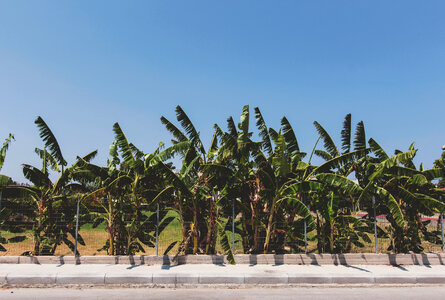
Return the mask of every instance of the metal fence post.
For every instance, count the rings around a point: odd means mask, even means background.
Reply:
[[[441,230],[442,244],[442,251],[445,252],[445,247],[444,232],[443,214],[442,212],[440,215],[441,226]]]
[[[159,202],[157,205],[156,214],[156,218],[157,216],[156,221],[156,248],[155,252],[156,256],[158,256],[158,252],[159,236]]]
[[[80,201],[80,197],[78,194],[77,203],[76,219],[75,236],[74,254],[75,258],[77,255],[77,251],[78,235],[79,217],[79,211]]]
[[[375,244],[375,249],[376,255],[378,252],[378,247],[377,230],[377,224],[376,207],[375,196],[372,196],[372,202],[374,214],[374,226]]]
[[[304,238],[305,250],[305,254],[307,254],[307,226],[306,219],[304,219]],[[304,198],[305,197],[301,196],[301,199],[304,205]]]
[[[443,212],[440,213],[441,229],[442,245],[442,251],[445,252],[445,246],[444,231],[443,214]],[[442,203],[442,196],[440,196],[440,200]]]
[[[232,249],[233,255],[235,252],[235,198],[232,202]]]
[[[304,221],[304,234],[305,250],[305,254],[307,254],[307,248],[308,244],[307,239],[307,227],[306,218]],[[310,205],[308,205],[308,209],[310,210]]]

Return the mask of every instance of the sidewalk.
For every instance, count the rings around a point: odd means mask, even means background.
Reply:
[[[57,285],[81,284],[96,285],[113,284],[168,285],[232,284],[237,285],[310,284],[445,284],[445,265],[438,265],[424,266],[420,265],[400,266],[366,265],[266,265],[216,265],[212,264],[164,266],[160,265],[108,265],[100,264],[88,265],[26,264],[0,264],[0,285],[32,285],[36,284]]]

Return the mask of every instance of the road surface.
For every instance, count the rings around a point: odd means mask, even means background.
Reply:
[[[238,289],[218,288],[192,288],[172,289],[164,288],[160,289],[156,288],[40,288],[4,288],[0,290],[0,299],[61,299],[65,300],[76,299],[129,299],[133,300],[142,299],[160,299],[164,300],[173,299],[227,299],[231,300],[252,299],[309,299],[313,300],[322,299],[358,299],[362,300],[371,299],[389,299],[393,300],[400,299],[439,299],[445,295],[445,286],[436,286],[414,286],[392,287],[318,287],[310,287],[288,288],[284,287],[268,288],[242,288]]]

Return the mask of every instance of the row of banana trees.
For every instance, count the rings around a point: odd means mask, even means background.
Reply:
[[[303,251],[305,245],[303,227],[315,232],[313,239],[320,253],[345,253],[371,242],[375,208],[377,215],[385,215],[390,224],[389,230],[378,228],[378,236],[391,240],[389,252],[423,252],[422,241],[441,243],[440,231],[429,231],[422,217],[445,211],[445,193],[436,182],[445,177],[445,151],[431,169],[416,167],[413,161],[417,151],[413,144],[405,151],[396,150],[391,156],[373,138],[366,139],[364,123],[360,122],[353,128],[350,113],[345,117],[340,135],[341,144],[337,145],[320,123],[314,122],[318,138],[310,152],[301,152],[294,130],[285,116],[281,120],[281,127],[277,130],[267,126],[259,108],[255,108],[251,118],[249,106],[244,105],[238,125],[231,116],[227,120],[226,129],[216,124],[210,144],[203,142],[198,131],[181,107],[177,106],[175,123],[162,116],[161,121],[172,136],[171,145],[167,148],[162,142],[153,152],[145,153],[129,141],[118,123],[113,124],[115,139],[109,150],[109,158],[105,167],[92,163],[97,151],[79,157],[69,166],[55,135],[40,116],[35,120],[44,146],[34,150],[41,160],[41,166],[23,165],[23,173],[31,185],[19,185],[6,175],[0,175],[0,230],[16,233],[10,240],[0,236],[0,251],[5,251],[4,244],[21,241],[26,237],[19,233],[32,230],[34,245],[25,255],[53,255],[59,245],[64,244],[74,251],[76,204],[81,203],[80,225],[90,223],[95,227],[104,223],[108,238],[102,249],[111,255],[127,255],[144,252],[144,246],[154,247],[156,229],[160,234],[177,217],[182,227],[182,238],[169,246],[166,253],[176,245],[177,254],[215,254],[218,242],[227,254],[232,255],[229,239],[233,221],[244,253],[293,253]],[[8,147],[15,138],[11,135],[5,142],[0,153],[0,169],[3,164]],[[317,165],[313,163],[315,155],[323,162]],[[173,164],[172,160],[182,162],[178,167]],[[156,218],[163,221],[156,227]],[[86,244],[79,235],[79,244]],[[249,123],[255,119],[255,129]],[[28,223],[27,229],[18,225]],[[175,218],[168,211],[175,211]],[[236,220],[232,219],[236,210]]]

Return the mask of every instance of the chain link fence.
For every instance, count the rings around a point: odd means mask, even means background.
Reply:
[[[134,253],[150,255],[176,254],[184,239],[187,235],[186,230],[193,230],[193,223],[182,224],[178,214],[171,210],[162,218],[152,218],[154,222],[145,225],[154,229],[150,235],[146,235],[146,240],[139,238],[135,239],[142,247]],[[320,245],[319,230],[316,223],[311,226],[297,216],[292,224],[288,221],[276,222],[271,229],[270,240],[270,249],[279,249],[284,253],[329,253],[329,251],[320,251]],[[264,253],[264,246],[267,236],[267,227],[263,224],[258,224],[256,231],[251,220],[242,220],[241,215],[234,214],[235,218],[218,220],[218,224],[227,224],[225,232],[228,244],[235,254],[252,253]],[[361,237],[357,243],[351,242],[348,253],[393,253],[391,234],[391,224],[382,214],[376,218],[377,235],[374,234],[374,218],[368,220],[370,230],[364,234],[369,238]],[[36,240],[33,233],[34,223],[29,221],[16,221],[13,225],[14,230],[0,229],[0,243],[6,251],[0,251],[1,256],[27,255],[35,249]],[[90,222],[80,222],[78,229],[78,238],[77,249],[79,254],[84,256],[107,255],[106,245],[110,237],[106,222],[103,222],[96,227]],[[440,214],[429,217],[422,217],[426,234],[430,233],[434,238],[425,238],[425,233],[422,233],[420,242],[423,252],[443,252],[443,229]],[[74,227],[66,237],[69,242],[62,241],[56,248],[54,255],[68,256],[73,254],[72,245],[76,244]],[[220,255],[225,252],[221,234],[217,234],[215,252]],[[247,223],[250,228],[251,235],[242,234]],[[173,218],[164,228],[160,228],[166,218]],[[129,236],[131,233],[131,222],[127,222],[126,226]],[[258,245],[257,249],[246,249],[246,245]],[[366,213],[361,213],[356,217],[366,219]],[[257,217],[257,220],[267,220],[267,215]],[[67,224],[54,224],[62,228],[68,226]],[[334,238],[338,238],[338,232],[334,232]],[[67,245],[71,243],[71,248]]]

